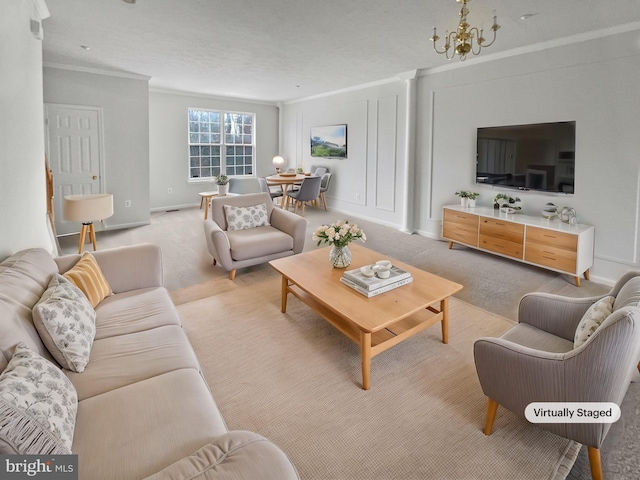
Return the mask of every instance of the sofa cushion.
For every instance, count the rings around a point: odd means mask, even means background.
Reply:
[[[75,285],[63,276],[55,274],[41,299],[33,308],[33,320],[42,340],[51,354],[62,367],[77,372],[82,372],[88,361],[95,334],[95,323],[96,313],[86,297]]]
[[[581,319],[576,329],[574,340],[574,349],[585,343],[588,339],[606,319],[613,312],[613,308],[615,297],[611,296],[605,296],[590,306]]]
[[[174,371],[126,386],[79,402],[73,449],[73,453],[79,456],[79,479],[103,480],[124,479],[142,479],[163,469],[184,457],[191,454],[217,437],[227,432],[226,426],[205,382],[195,368]],[[106,436],[100,432],[110,432]]]
[[[106,297],[113,293],[97,262],[91,253],[85,252],[78,262],[70,269],[66,271],[63,275],[75,284],[86,296],[94,308]]]
[[[77,399],[75,389],[71,383],[62,373],[58,367],[31,350],[23,343],[19,343],[7,367],[0,375],[0,454],[70,454],[71,450],[77,409]]]
[[[226,205],[224,207],[227,224],[227,230],[241,230],[254,228],[262,226],[270,226],[266,203],[245,207]]]
[[[181,326],[180,320],[177,312],[166,289],[162,287],[139,289],[117,294],[106,298],[96,307],[96,332],[95,339],[99,339],[149,330],[159,326],[172,325]]]
[[[640,276],[636,276],[625,283],[617,294],[613,307],[614,311],[626,306],[638,306],[640,303]]]
[[[0,330],[0,349],[7,361],[12,357],[16,345],[20,342],[24,342],[29,348],[48,360],[55,361],[43,343],[32,321],[32,310],[48,286],[53,275],[57,273],[57,266],[50,254],[45,249],[27,249],[13,255],[0,264]]]
[[[150,476],[145,480],[182,480],[186,479],[195,480],[222,479],[230,480],[235,479],[283,479],[298,478],[297,472],[286,456],[279,448],[262,436],[248,431],[232,431],[217,438],[189,456],[182,459],[154,475]]]
[[[264,226],[251,229],[230,231],[227,232],[233,260],[237,261],[265,256],[293,249],[293,238],[289,235],[271,226]]]
[[[199,364],[191,346],[182,328],[178,326],[162,326],[150,330],[96,340],[93,345],[89,362],[83,374],[65,371],[75,386],[80,400],[100,394],[156,376],[172,371],[186,368],[199,369]]]

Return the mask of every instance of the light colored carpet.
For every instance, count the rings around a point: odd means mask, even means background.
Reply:
[[[346,217],[355,222],[364,229],[368,237],[366,247],[462,284],[465,288],[456,294],[456,298],[514,321],[517,317],[518,300],[527,292],[540,291],[575,297],[598,295],[608,292],[610,287],[583,279],[581,288],[576,288],[571,277],[460,246],[448,251],[447,243],[415,235],[408,235],[391,228],[358,218]],[[222,268],[212,266],[211,257],[207,252],[202,223],[203,211],[195,207],[176,211],[152,213],[150,225],[127,229],[97,232],[99,249],[148,242],[160,245],[163,253],[165,286],[176,293],[180,292],[188,296],[198,295],[197,288],[188,293],[182,288],[201,283],[206,296],[219,292],[229,292],[252,282],[252,277],[271,270],[267,264],[240,270],[234,282],[230,282]],[[612,427],[601,449],[604,478],[618,480],[638,480],[640,474],[640,382],[632,383],[621,407],[623,416]],[[345,218],[345,214],[310,208],[304,212],[308,221],[306,250],[316,248],[311,239],[311,234],[319,225]],[[591,480],[586,447],[583,447],[566,480]],[[77,249],[78,235],[60,237],[61,253],[75,253]]]
[[[481,335],[498,336],[512,326],[513,322],[452,298],[450,304],[450,344],[442,344],[439,323],[372,359],[371,390],[362,391],[359,348],[297,299],[290,296],[287,314],[280,312],[280,278],[275,271],[261,271],[232,282],[220,280],[172,292],[187,333],[201,362],[202,370],[229,428],[255,431],[274,441],[288,454],[303,479],[450,479],[503,480],[564,479],[581,446],[544,431],[500,408],[492,436],[483,435],[486,400],[480,388],[473,361],[472,342]]]

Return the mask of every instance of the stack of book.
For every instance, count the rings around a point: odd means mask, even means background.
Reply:
[[[369,298],[394,289],[412,282],[413,280],[411,273],[392,265],[389,271],[390,275],[386,278],[379,278],[377,275],[372,277],[365,276],[359,269],[345,271],[340,279],[341,282]]]

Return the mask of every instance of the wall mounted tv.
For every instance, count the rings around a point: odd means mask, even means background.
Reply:
[[[531,190],[570,194],[574,193],[575,149],[575,121],[562,122],[477,128],[476,183],[496,185],[524,190]]]

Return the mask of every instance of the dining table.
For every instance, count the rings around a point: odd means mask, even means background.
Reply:
[[[298,173],[294,174],[284,173],[276,174],[266,177],[267,185],[270,186],[281,186],[283,191],[283,202],[287,200],[287,191],[290,185],[299,184],[309,175],[302,174]],[[283,203],[282,207],[286,206]]]

